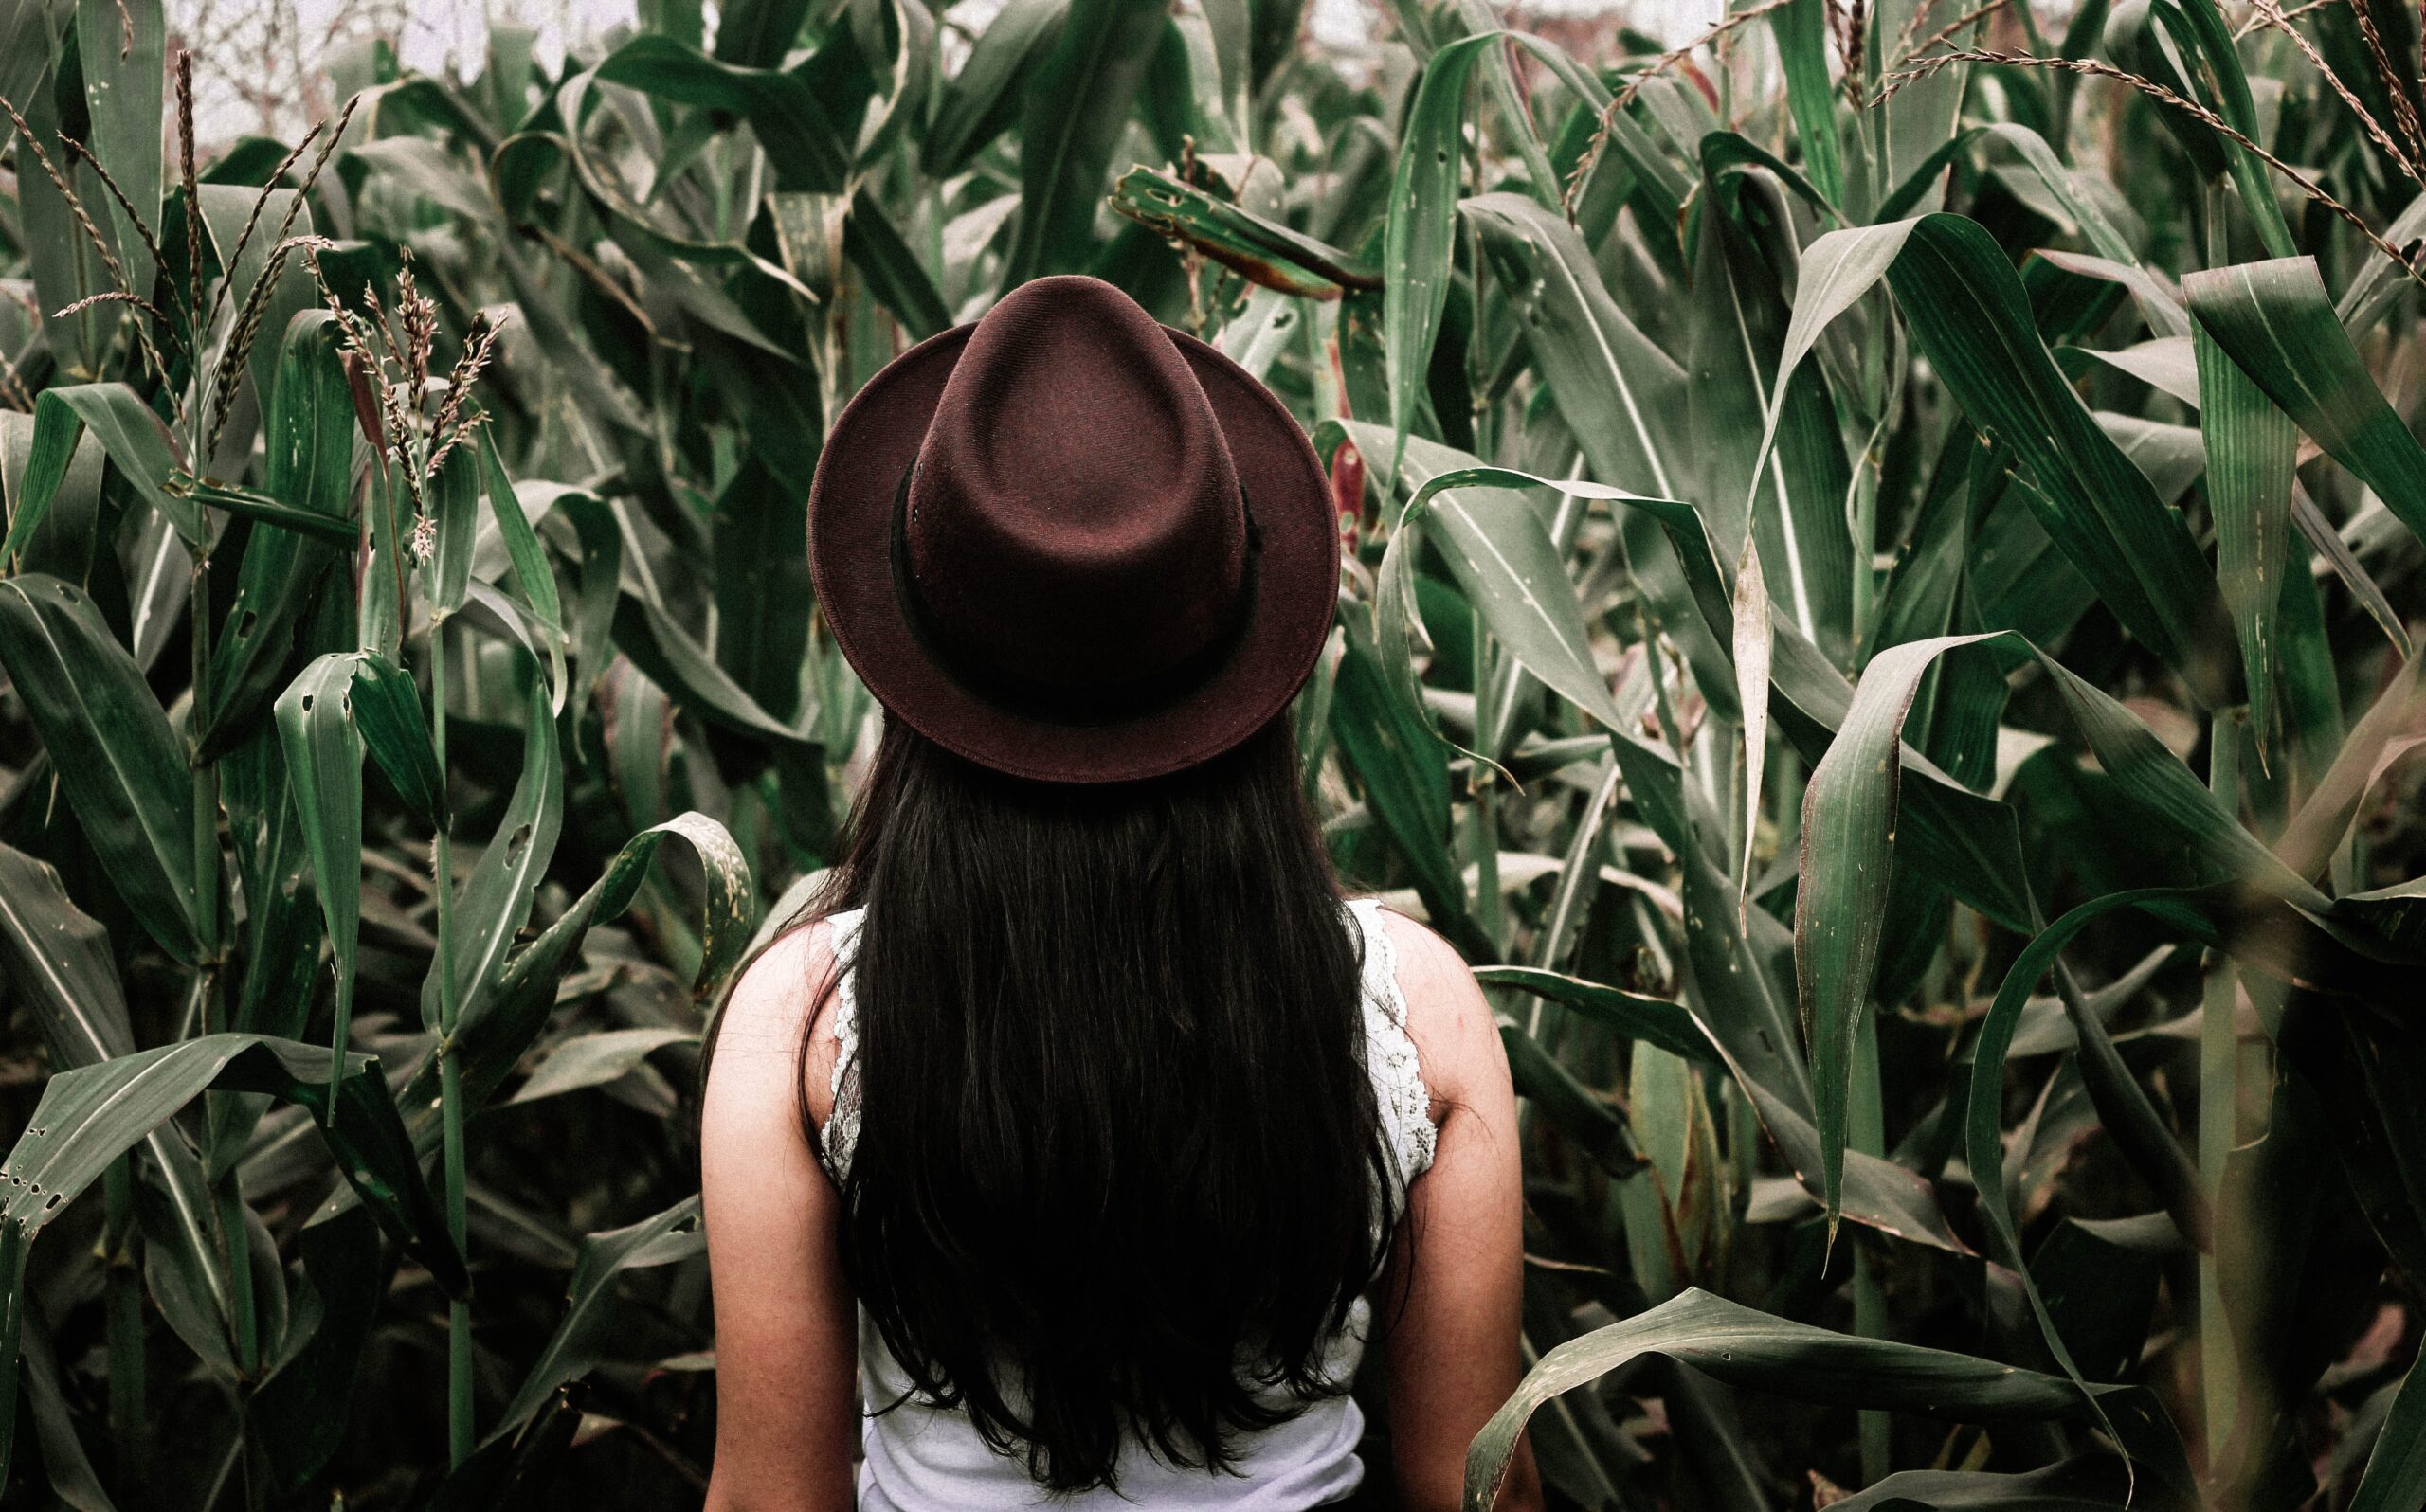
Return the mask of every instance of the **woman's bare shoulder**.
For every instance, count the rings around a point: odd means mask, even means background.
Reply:
[[[1426,925],[1385,906],[1379,913],[1396,952],[1400,989],[1407,1003],[1408,1031],[1415,1043],[1422,1074],[1437,1102],[1453,1105],[1464,1101],[1471,1090],[1507,1082],[1509,1073],[1494,1014],[1469,964],[1446,939]]]
[[[780,1097],[784,1107],[751,1109],[761,1118],[770,1114],[788,1123],[797,1120],[796,1075],[805,1069],[810,1113],[822,1125],[830,1112],[830,1081],[837,1048],[831,1029],[836,995],[827,989],[834,971],[830,925],[822,918],[790,928],[757,954],[735,983],[720,1012],[709,1091],[712,1117],[719,1090],[753,1103]],[[799,1058],[804,1033],[809,1035],[807,1064],[803,1069]]]

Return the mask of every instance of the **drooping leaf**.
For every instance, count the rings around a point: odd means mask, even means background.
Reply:
[[[534,680],[528,702],[520,776],[495,833],[459,891],[452,920],[456,935],[450,984],[446,981],[448,962],[433,961],[421,994],[425,1026],[435,1030],[442,1022],[444,993],[451,989],[456,1024],[474,1014],[503,970],[512,941],[531,913],[540,878],[553,854],[564,818],[566,776],[546,686]],[[452,878],[440,878],[440,886],[453,886]]]
[[[377,652],[354,653],[351,686],[352,716],[366,748],[418,821],[434,828],[447,818],[446,779],[438,765],[428,722],[423,711],[419,688],[410,675]]]
[[[167,518],[190,545],[203,545],[207,532],[200,508],[167,487],[179,463],[170,437],[157,417],[122,383],[79,385],[44,389],[36,402],[37,459],[43,466],[39,475],[29,468],[26,492],[18,507],[25,523],[12,519],[5,554],[12,557],[25,547],[18,531],[31,531],[47,510],[82,429],[89,428],[101,446],[114,469],[136,490],[137,496]]]
[[[2263,847],[2181,762],[2127,710],[2010,632],[1932,639],[1885,649],[1874,657],[1825,757],[1814,768],[1804,800],[1795,938],[1799,997],[1810,1049],[1824,1158],[1833,1167],[1843,1149],[1855,1035],[1874,974],[1900,814],[1900,731],[1924,672],[1945,653],[1976,645],[2033,657],[2055,686],[2091,752],[2118,789],[2130,797],[2147,841],[2182,859],[2184,884],[2245,881],[2304,907],[2322,909],[2328,902]],[[1838,1178],[1826,1176],[1827,1200],[1834,1209]]]
[[[192,783],[184,753],[140,671],[82,590],[44,574],[25,573],[0,581],[0,657],[51,756],[60,783],[119,894],[163,949],[185,963],[198,963],[207,945],[199,933],[199,887],[220,885],[216,873],[197,879]]]
[[[2265,395],[2326,450],[2375,490],[2389,511],[2421,539],[2426,539],[2426,451],[2389,405],[2337,317],[2312,258],[2290,258],[2211,270],[2184,279],[2184,295],[2201,329]]]
[[[1496,243],[1503,261],[1502,279],[1518,292],[1534,359],[1599,480],[1654,496],[1675,497],[1685,470],[1678,461],[1674,428],[1685,410],[1686,377],[1679,366],[1619,309],[1575,228],[1531,199],[1504,192],[1467,199],[1462,207]]]
[[[747,859],[727,831],[701,814],[687,812],[634,837],[618,851],[598,880],[507,964],[494,990],[470,1003],[459,1029],[464,1098],[474,1107],[485,1104],[547,1024],[560,981],[590,927],[614,919],[632,905],[664,838],[686,842],[697,859],[707,888],[700,923],[701,960],[693,991],[702,997],[715,990],[749,950],[756,908]],[[406,1106],[419,1109],[433,1108],[440,1076],[433,1059],[417,1068],[404,1096]],[[435,1143],[436,1119],[416,1124]]]
[[[851,166],[849,151],[804,72],[783,72],[770,67],[751,67],[706,55],[667,35],[644,33],[630,40],[598,64],[595,77],[664,99],[729,112],[748,119],[781,187],[788,190],[839,191]],[[782,45],[768,54],[769,63],[782,56]]]
[[[854,192],[843,225],[843,249],[866,281],[870,293],[899,320],[914,339],[925,339],[951,326],[951,316],[931,274],[895,225],[880,202],[862,186]]]
[[[2053,540],[2123,624],[2181,674],[2206,707],[2227,707],[2234,665],[2217,658],[2209,631],[2225,620],[2213,575],[2179,513],[2161,500],[2145,476],[2102,431],[2063,377],[2033,327],[2024,295],[2003,253],[1977,222],[1940,213],[1919,221],[1888,274],[1891,286],[1923,352],[1975,425],[2012,448],[2027,472],[2026,499]]]
[[[1131,170],[1116,182],[1110,203],[1116,212],[1168,238],[1180,241],[1261,288],[1302,297],[1336,299],[1349,288],[1373,288],[1380,280],[1377,275],[1346,253],[1263,216],[1142,166]]]
[[[699,1226],[699,1198],[695,1195],[664,1211],[625,1227],[588,1235],[583,1241],[567,1291],[565,1309],[556,1328],[485,1442],[497,1443],[535,1414],[557,1387],[587,1373],[607,1355],[613,1341],[615,1285],[626,1272],[675,1263],[705,1252],[705,1235]]]
[[[698,1036],[692,1031],[663,1026],[602,1031],[572,1036],[551,1049],[511,1100],[516,1104],[528,1103],[615,1081],[644,1064],[649,1054],[671,1044],[696,1042]]]
[[[342,1079],[333,1090],[327,1079],[327,1054],[321,1048],[257,1035],[218,1033],[55,1074],[0,1171],[9,1179],[10,1197],[0,1209],[0,1357],[14,1359],[18,1342],[27,1251],[44,1226],[100,1176],[105,1167],[208,1089],[261,1093],[308,1107],[346,1181],[391,1236],[429,1266],[433,1275],[448,1291],[461,1292],[466,1276],[416,1162],[375,1058],[348,1056]],[[12,1420],[16,1370],[0,1373],[0,1420]],[[6,1462],[6,1439],[0,1437],[0,1462]]]
[[[1478,967],[1476,979],[1486,985],[1513,987],[1555,1001],[1626,1036],[1651,1043],[1689,1060],[1708,1062],[1716,1058],[1707,1035],[1682,1004],[1539,968],[1509,965]]]
[[[790,746],[808,745],[807,737],[771,715],[652,600],[625,592],[618,602],[613,618],[614,642],[638,667],[691,712],[711,723],[763,741]]]
[[[335,985],[330,1075],[333,1086],[342,1071],[349,1040],[360,924],[364,741],[353,708],[356,660],[352,655],[332,654],[316,659],[277,700],[276,717],[296,811],[299,817],[331,946]]]
[[[1730,1385],[1818,1403],[1906,1411],[1943,1420],[1990,1423],[2061,1420],[2081,1412],[2084,1398],[2064,1379],[1971,1357],[1893,1341],[1858,1338],[1766,1315],[1695,1288],[1633,1318],[1571,1340],[1544,1355],[1505,1406],[1485,1426],[1468,1451],[1464,1503],[1470,1512],[1486,1512],[1497,1496],[1519,1434],[1533,1413],[1548,1401],[1645,1354],[1659,1354]],[[2110,1396],[2130,1396],[2135,1388],[2103,1388]]]

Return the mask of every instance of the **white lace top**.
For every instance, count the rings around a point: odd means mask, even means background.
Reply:
[[[1061,1512],[1095,1512],[1118,1506],[1256,1512],[1292,1512],[1346,1499],[1363,1482],[1363,1467],[1354,1451],[1365,1423],[1360,1408],[1346,1395],[1319,1399],[1292,1419],[1240,1445],[1236,1476],[1172,1468],[1135,1446],[1125,1451],[1118,1468],[1121,1495],[1100,1491],[1053,1499],[1028,1479],[1023,1461],[995,1452],[960,1413],[908,1399],[909,1384],[863,1312],[859,1345],[863,1403],[901,1405],[864,1418],[859,1488],[860,1512],[990,1512],[994,1509],[1052,1506]],[[1408,1186],[1432,1164],[1437,1138],[1397,970],[1397,953],[1376,899],[1356,899],[1345,910],[1363,940],[1362,1002],[1367,1060],[1397,1173],[1391,1206],[1403,1205]],[[832,1075],[832,1111],[821,1133],[826,1168],[838,1182],[847,1175],[860,1126],[857,1006],[851,967],[863,909],[831,914],[829,948],[841,967],[830,1022],[838,1047]],[[1325,1375],[1342,1387],[1356,1374],[1370,1327],[1370,1306],[1360,1297],[1325,1353]]]

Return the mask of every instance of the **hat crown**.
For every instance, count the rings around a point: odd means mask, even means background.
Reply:
[[[1250,567],[1250,530],[1239,478],[1220,423],[1192,369],[1152,316],[1110,283],[1068,275],[1034,280],[1010,292],[977,324],[946,384],[896,504],[896,570],[937,653],[976,677],[1048,693],[1116,693],[1167,681],[1213,652],[1237,629]]]

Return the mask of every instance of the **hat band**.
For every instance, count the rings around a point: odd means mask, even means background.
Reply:
[[[919,593],[908,549],[908,499],[914,459],[898,480],[891,516],[890,555],[896,594],[911,632],[930,659],[969,693],[1007,712],[1083,729],[1127,722],[1166,709],[1209,682],[1232,658],[1254,619],[1261,536],[1241,481],[1239,498],[1246,524],[1246,550],[1240,585],[1226,622],[1205,644],[1171,665],[1139,678],[1095,685],[1058,684],[1018,674],[971,657],[958,638],[941,625]]]

